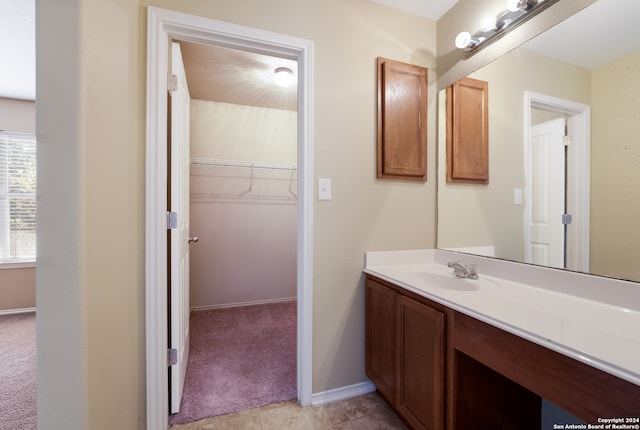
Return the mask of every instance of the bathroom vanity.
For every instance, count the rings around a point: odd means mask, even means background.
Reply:
[[[620,419],[617,424],[640,425],[640,286],[634,283],[602,278],[439,250],[366,253],[366,371],[380,393],[412,429],[541,429],[541,399],[547,399],[587,423],[598,425],[609,419]],[[446,263],[457,260],[478,265],[479,280],[455,277]]]

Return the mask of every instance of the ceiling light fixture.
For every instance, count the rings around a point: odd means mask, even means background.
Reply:
[[[274,70],[274,74],[273,79],[277,86],[284,87],[288,87],[294,84],[296,79],[291,68],[285,67],[278,67]]]
[[[465,55],[469,57],[518,26],[560,0],[507,0],[507,9],[493,17],[492,15],[485,15],[481,20],[480,25],[481,29],[472,34],[468,32],[464,31],[458,34],[455,40],[455,46],[465,51]]]

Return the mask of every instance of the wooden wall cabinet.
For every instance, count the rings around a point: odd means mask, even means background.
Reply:
[[[366,285],[366,373],[376,385],[380,393],[410,427],[417,430],[430,430],[443,429],[444,413],[445,313],[400,294],[376,281],[367,278]]]
[[[427,68],[378,57],[377,61],[378,69],[378,91],[377,148],[377,178],[382,179],[389,179],[419,181],[427,181]]]
[[[447,183],[464,183],[489,184],[488,143],[488,82],[468,78],[464,78],[447,88],[447,125],[446,130],[447,166]]]

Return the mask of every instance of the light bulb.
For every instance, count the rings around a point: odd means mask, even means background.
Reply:
[[[507,7],[510,11],[515,12],[519,10],[527,11],[535,6],[540,2],[537,0],[507,0]]]
[[[514,12],[519,10],[520,8],[520,0],[507,0],[507,7],[510,11]]]
[[[490,14],[486,14],[481,18],[480,22],[480,26],[481,30],[486,32],[489,31],[496,29],[496,17]]]
[[[463,49],[468,47],[472,47],[476,46],[479,42],[478,40],[473,38],[469,32],[463,31],[456,36],[455,42],[455,46],[460,49]]]
[[[455,46],[460,49],[462,49],[466,48],[469,44],[471,39],[471,36],[469,32],[462,32],[457,35],[457,36],[455,40]]]

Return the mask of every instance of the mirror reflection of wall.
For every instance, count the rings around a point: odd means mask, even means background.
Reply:
[[[640,267],[636,264],[640,257],[640,230],[634,225],[640,217],[640,105],[637,95],[640,91],[640,53],[625,54],[604,64],[579,66],[541,54],[538,47],[535,52],[526,44],[471,74],[472,78],[489,81],[489,168],[491,181],[488,185],[446,184],[444,137],[440,131],[438,199],[438,248],[457,248],[482,247],[484,253],[515,261],[526,261],[525,224],[527,205],[527,191],[531,186],[525,175],[526,146],[524,140],[525,90],[591,106],[590,149],[590,235],[589,260],[586,265],[591,273],[640,281]],[[530,120],[532,124],[543,122],[558,114],[534,111]],[[596,7],[616,6],[619,0],[600,0],[583,12]],[[443,90],[440,95],[440,130],[444,130],[444,94]],[[517,205],[516,190],[523,190],[523,203]],[[580,43],[587,43],[583,33],[572,36]],[[558,31],[570,19],[550,30]],[[629,14],[629,10],[619,9],[620,14]],[[603,11],[596,9],[597,16],[603,16]]]
[[[638,225],[640,218],[640,98],[640,53],[636,53],[592,71],[592,133],[591,200],[591,266],[594,273],[640,281],[640,229]]]

